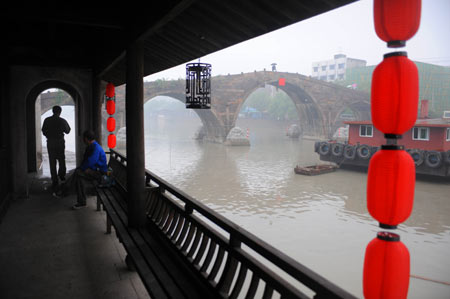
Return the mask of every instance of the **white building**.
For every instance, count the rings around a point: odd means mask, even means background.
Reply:
[[[343,54],[336,54],[332,60],[326,60],[312,63],[312,70],[311,77],[313,78],[330,82],[338,80],[345,80],[345,73],[347,68],[359,67],[366,66],[367,61],[358,59],[350,58]]]

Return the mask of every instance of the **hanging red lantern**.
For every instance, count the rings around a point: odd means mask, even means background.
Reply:
[[[106,89],[105,94],[107,98],[113,98],[115,95],[115,87],[112,83],[108,83],[106,86]]]
[[[109,134],[108,139],[108,147],[111,148],[115,148],[116,144],[116,136],[113,134]]]
[[[115,130],[116,122],[114,118],[113,117],[109,117],[107,120],[107,129],[109,132],[113,132]]]
[[[367,205],[369,213],[380,223],[380,227],[387,228],[394,228],[400,223],[406,220],[410,215],[412,210],[414,197],[415,173],[415,165],[413,160],[409,154],[403,150],[403,146],[393,145],[383,145],[380,150],[375,153],[370,160],[367,181]]]
[[[376,67],[373,73],[371,91],[371,106],[372,122],[376,128],[386,134],[391,134],[400,135],[409,130],[415,123],[417,118],[419,89],[418,76],[418,71],[416,65],[412,61],[407,58],[406,52],[395,52],[384,55],[384,61]]]
[[[406,43],[417,31],[419,27],[421,15],[421,0],[374,0],[374,20],[375,30],[379,38],[388,43],[388,47],[404,47]]]
[[[106,108],[107,112],[109,115],[113,115],[115,112],[115,101],[111,100],[107,100],[106,104]]]
[[[280,78],[278,82],[278,85],[281,86],[285,86],[286,82],[285,78]]]
[[[369,299],[392,299],[396,299],[407,298],[409,285],[410,267],[410,255],[408,249],[400,240],[399,235],[386,232],[379,232],[376,238],[371,241],[366,248],[363,275],[363,288],[364,298]]]

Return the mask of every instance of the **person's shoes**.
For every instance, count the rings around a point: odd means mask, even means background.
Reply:
[[[77,210],[82,208],[87,207],[87,204],[82,204],[78,203],[73,206],[72,207],[73,210]]]

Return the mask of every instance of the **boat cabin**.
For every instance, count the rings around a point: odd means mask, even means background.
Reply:
[[[398,140],[398,144],[404,145],[406,149],[414,149],[431,150],[444,152],[450,149],[450,119],[439,118],[441,119],[418,119],[412,129],[403,134],[402,138]],[[366,144],[372,146],[379,146],[386,143],[384,136],[384,133],[376,129],[373,125],[371,121],[348,121],[344,123],[349,125],[348,142],[350,144]]]

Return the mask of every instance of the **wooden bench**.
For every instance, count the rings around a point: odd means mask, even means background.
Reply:
[[[113,171],[116,183],[113,187],[103,188],[96,187],[97,195],[97,210],[100,210],[102,205],[107,214],[107,233],[111,233],[111,226],[114,226],[117,236],[128,253],[127,259],[129,259],[136,270],[140,276],[147,290],[152,298],[220,298],[209,286],[196,278],[174,252],[172,248],[163,242],[155,235],[151,234],[148,228],[138,229],[129,228],[127,224],[128,220],[127,214],[126,189],[126,166],[120,161],[120,157],[114,155],[113,153],[109,162],[109,166]],[[159,192],[159,187],[148,187],[146,190],[146,198],[149,200],[153,196]]]
[[[102,204],[107,214],[107,232],[111,232],[111,225],[115,227],[117,235],[152,298],[312,298],[316,299],[327,298],[356,298],[268,244],[152,173],[146,170],[146,202],[147,224],[143,229],[132,229],[127,226],[126,165],[126,158],[112,150],[109,165],[113,170],[117,185],[105,189],[97,188],[99,209]]]

